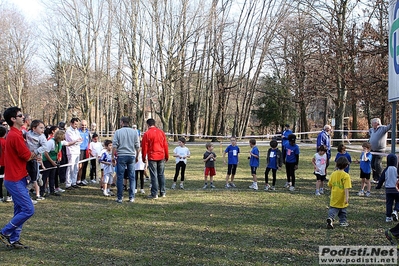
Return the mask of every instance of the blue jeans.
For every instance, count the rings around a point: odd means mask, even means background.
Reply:
[[[328,212],[328,217],[334,220],[335,220],[335,218],[338,214],[339,220],[339,222],[342,223],[347,222],[347,209],[345,208],[339,208],[331,207],[330,205]]]
[[[151,180],[151,186],[152,184],[151,190],[151,194],[153,197],[157,195],[158,187],[159,187],[160,192],[160,196],[165,195],[166,191],[165,186],[165,178],[164,174],[165,164],[165,160],[156,161],[150,160],[149,159],[148,166],[150,172]]]
[[[10,222],[2,228],[1,232],[3,235],[10,236],[10,242],[12,243],[19,240],[23,225],[34,213],[34,206],[28,192],[27,187],[26,189],[27,183],[26,177],[17,182],[13,182],[5,180],[4,184],[6,188],[10,193],[12,197],[14,204],[14,215]]]
[[[135,186],[135,156],[118,156],[117,161],[116,171],[117,173],[117,198],[118,200],[122,200],[123,196],[123,182],[125,169],[127,169],[129,182],[129,190],[128,188],[129,195],[129,199],[133,199],[135,196],[134,192]]]

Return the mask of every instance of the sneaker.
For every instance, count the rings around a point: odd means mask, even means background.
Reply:
[[[105,197],[110,197],[111,196],[108,192],[104,191],[103,194]]]
[[[212,184],[211,183],[210,188],[217,188]]]
[[[295,187],[294,186],[290,186],[289,189],[289,191],[294,191],[295,189]]]
[[[207,185],[205,184],[202,189],[206,189],[207,187]]]
[[[180,185],[180,189],[184,189],[184,186],[182,182]]]
[[[137,189],[135,189],[134,192],[135,195],[137,193]]]
[[[62,193],[66,191],[60,188],[55,188],[55,192],[58,193]]]
[[[258,186],[259,185],[255,184],[254,183],[253,190],[258,190]]]
[[[270,189],[273,191],[275,191],[275,187],[273,186],[272,185]]]
[[[267,191],[270,189],[270,185],[265,185],[264,190]]]
[[[253,182],[249,187],[251,189],[253,189],[255,185]]]
[[[365,194],[366,197],[370,197],[371,194],[370,191],[367,191]]]
[[[31,180],[27,186],[28,191],[29,190],[33,189],[34,185],[32,181]]]
[[[50,194],[48,195],[55,196],[62,196],[58,193],[54,192],[50,192]]]
[[[398,221],[398,214],[396,210],[395,209],[392,213],[392,217],[393,221],[396,221],[394,222]]]
[[[118,203],[122,203],[123,202],[122,199],[116,199],[117,204]]]
[[[392,222],[393,221],[392,217],[386,217],[386,222]]]
[[[176,188],[176,184],[174,182],[171,187],[171,189],[175,189]]]
[[[35,200],[39,201],[44,200],[45,200],[45,198],[39,195],[40,196],[36,196]]]
[[[27,249],[30,247],[25,245],[23,245],[20,241],[16,241],[13,243],[11,243],[10,247],[16,249]]]
[[[231,185],[227,184],[225,186],[226,189],[230,188],[230,186]]]
[[[284,186],[284,188],[289,188],[290,186],[289,182],[286,182]]]
[[[90,182],[93,184],[99,183],[94,179],[91,179]]]
[[[165,198],[166,196],[166,194],[161,194],[160,197]]]
[[[398,239],[395,237],[389,229],[386,229],[385,231],[385,235],[388,241],[391,241],[389,242],[393,245],[395,245],[395,241],[397,242]]]
[[[132,203],[136,200],[134,198],[130,198],[129,201],[130,202]]]
[[[364,191],[362,190],[358,192],[358,196],[364,196]]]
[[[5,200],[7,202],[12,202],[13,201],[11,196],[7,196]]]
[[[236,185],[235,184],[231,182],[229,185],[231,186],[229,187],[236,188]]]
[[[75,189],[80,189],[80,185],[79,184],[75,184],[75,185],[70,186]]]
[[[324,189],[322,188],[320,188],[319,192],[320,194],[324,194]]]
[[[333,229],[334,228],[333,225],[333,219],[329,218],[327,218],[327,229]]]
[[[320,196],[322,194],[318,191],[316,191],[315,194],[316,196]]]
[[[0,241],[5,245],[8,247],[10,247],[11,243],[10,242],[10,236],[7,236],[0,232]]]
[[[147,198],[150,199],[158,199],[158,195],[152,196],[154,195],[148,195]]]
[[[64,189],[69,191],[74,189],[74,187],[72,186],[68,186],[70,187],[67,187]]]
[[[42,176],[43,175],[39,174],[36,181],[37,181],[37,183],[39,186],[43,186],[43,183]]]
[[[347,227],[350,225],[346,222],[341,222],[340,225],[342,227]]]
[[[31,200],[33,205],[36,205],[37,203],[37,201],[32,199]]]
[[[85,180],[84,180],[80,182],[83,183],[81,184],[88,185],[88,182]]]
[[[144,189],[140,189],[140,193],[143,194],[145,194],[145,190]]]

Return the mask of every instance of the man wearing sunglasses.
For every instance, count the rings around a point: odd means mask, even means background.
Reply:
[[[10,107],[5,111],[3,115],[7,123],[10,127],[6,140],[5,157],[5,169],[4,184],[6,188],[10,193],[13,199],[14,205],[14,215],[10,222],[1,229],[0,235],[0,239],[7,247],[17,249],[24,249],[29,248],[20,242],[20,236],[23,225],[34,213],[34,207],[27,188],[27,178],[28,174],[26,168],[26,163],[36,157],[35,152],[30,152],[25,143],[21,129],[24,122],[24,117],[19,107]]]

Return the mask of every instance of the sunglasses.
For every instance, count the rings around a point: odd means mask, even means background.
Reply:
[[[17,117],[21,117],[19,118],[23,117],[23,114],[19,114],[17,115],[15,116]]]
[[[1,124],[4,126],[5,126],[9,125],[6,123]]]

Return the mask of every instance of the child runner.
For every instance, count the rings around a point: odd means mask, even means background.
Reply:
[[[295,142],[296,142],[296,136],[293,134],[288,135],[289,144],[285,146],[286,150],[285,161],[286,166],[286,170],[287,182],[285,187],[288,187],[290,191],[294,191],[295,189],[295,172],[298,168],[299,160],[299,156],[300,152],[299,147]]]
[[[347,219],[347,208],[349,204],[349,190],[352,186],[350,176],[344,170],[349,164],[348,160],[344,157],[340,157],[336,162],[336,166],[337,170],[332,173],[329,180],[328,185],[331,189],[330,206],[328,212],[327,225],[327,229],[333,229],[333,221],[338,214],[340,225],[344,227],[348,226]]]
[[[190,153],[189,149],[185,146],[186,140],[185,138],[181,137],[180,137],[178,141],[179,146],[175,148],[173,152],[174,153],[173,155],[176,159],[176,165],[174,178],[173,183],[171,189],[175,189],[176,188],[176,184],[177,178],[179,174],[180,168],[181,170],[181,176],[180,189],[184,189],[184,185],[185,171],[187,162],[187,158],[190,158]]]
[[[269,148],[267,155],[266,163],[265,180],[265,186],[264,190],[266,191],[270,189],[271,190],[275,190],[276,178],[276,176],[277,170],[281,169],[282,165],[282,152],[277,148],[278,144],[279,143],[275,140],[271,140],[270,143],[271,148]],[[271,188],[268,182],[268,175],[271,169],[273,178],[272,184]]]
[[[90,182],[93,183],[97,183],[97,176],[98,164],[101,153],[101,151],[103,147],[101,142],[99,142],[99,137],[97,133],[93,133],[91,140],[92,140],[89,145],[89,152],[90,156],[94,158],[90,162]]]
[[[26,142],[28,147],[30,151],[41,157],[46,150],[47,152],[47,140],[44,134],[45,127],[43,122],[39,120],[33,120],[31,123],[31,128],[26,134]],[[42,160],[39,161],[35,159],[33,159],[27,162],[27,170],[31,179],[32,184],[36,193],[36,200],[44,200],[45,198],[40,193],[40,186],[43,186],[43,181],[39,172],[39,165],[41,165],[42,169],[45,169],[44,165]],[[29,188],[33,188],[30,185]]]
[[[141,194],[145,194],[144,187],[144,172],[147,168],[148,166],[148,162],[144,163],[142,160],[141,151],[141,147],[138,151],[137,158],[136,156],[137,161],[135,165],[135,177],[136,181],[135,190],[136,188],[135,193],[137,192],[138,182],[138,178],[140,175],[140,192]]]
[[[380,189],[385,181],[386,203],[386,222],[398,221],[399,199],[399,193],[396,189],[396,184],[398,180],[397,177],[398,174],[397,169],[397,156],[394,154],[389,154],[387,157],[387,166],[382,173],[381,177],[380,177],[378,185],[377,184],[376,189]]]
[[[327,151],[326,146],[322,145],[318,147],[318,152],[314,154],[314,156],[312,159],[312,163],[314,167],[314,174],[316,177],[316,190],[315,195],[317,196],[321,196],[319,195],[324,194],[324,185],[323,181],[325,180],[326,176],[326,167],[327,157],[326,153]]]
[[[215,167],[216,155],[213,151],[213,145],[211,142],[207,142],[209,143],[206,143],[206,147],[207,151],[205,152],[203,156],[203,160],[205,163],[205,168],[204,177],[205,183],[203,187],[203,189],[206,189],[207,187],[207,178],[209,174],[210,180],[210,186],[211,188],[215,188],[215,186],[213,184],[213,178],[216,174]]]
[[[338,145],[337,149],[338,153],[337,153],[335,158],[335,162],[337,162],[338,158],[342,157],[342,156],[346,157],[349,163],[348,167],[343,170],[348,173],[349,173],[350,167],[351,162],[352,164],[351,156],[346,150],[346,146],[342,143]]]
[[[110,140],[105,140],[104,142],[104,146],[106,150],[101,156],[100,162],[103,164],[103,195],[107,197],[112,196],[113,196],[113,193],[109,190],[113,180],[114,168],[114,167],[112,163],[112,141]]]
[[[224,154],[223,155],[224,164],[226,164],[225,155],[228,154],[228,162],[227,160],[228,168],[226,178],[226,183],[225,188],[231,188],[231,187],[235,188],[236,186],[234,183],[234,178],[236,173],[236,169],[239,162],[239,158],[238,155],[240,152],[240,150],[236,143],[236,139],[235,137],[231,137],[230,139],[231,143],[225,150]],[[231,175],[231,180],[229,184],[229,179]]]
[[[370,196],[371,184],[370,179],[372,168],[371,170],[371,165],[372,155],[370,151],[371,147],[371,143],[366,142],[362,144],[363,150],[360,157],[360,171],[361,185],[361,189],[358,194],[360,196],[364,196],[368,197]],[[367,190],[365,194],[364,189],[366,186],[367,184]]]
[[[250,155],[248,158],[251,171],[252,179],[253,177],[253,183],[248,187],[254,190],[258,190],[257,180],[256,171],[259,166],[259,150],[256,145],[256,140],[252,138],[249,141],[249,142],[251,149],[249,152],[249,156]]]

